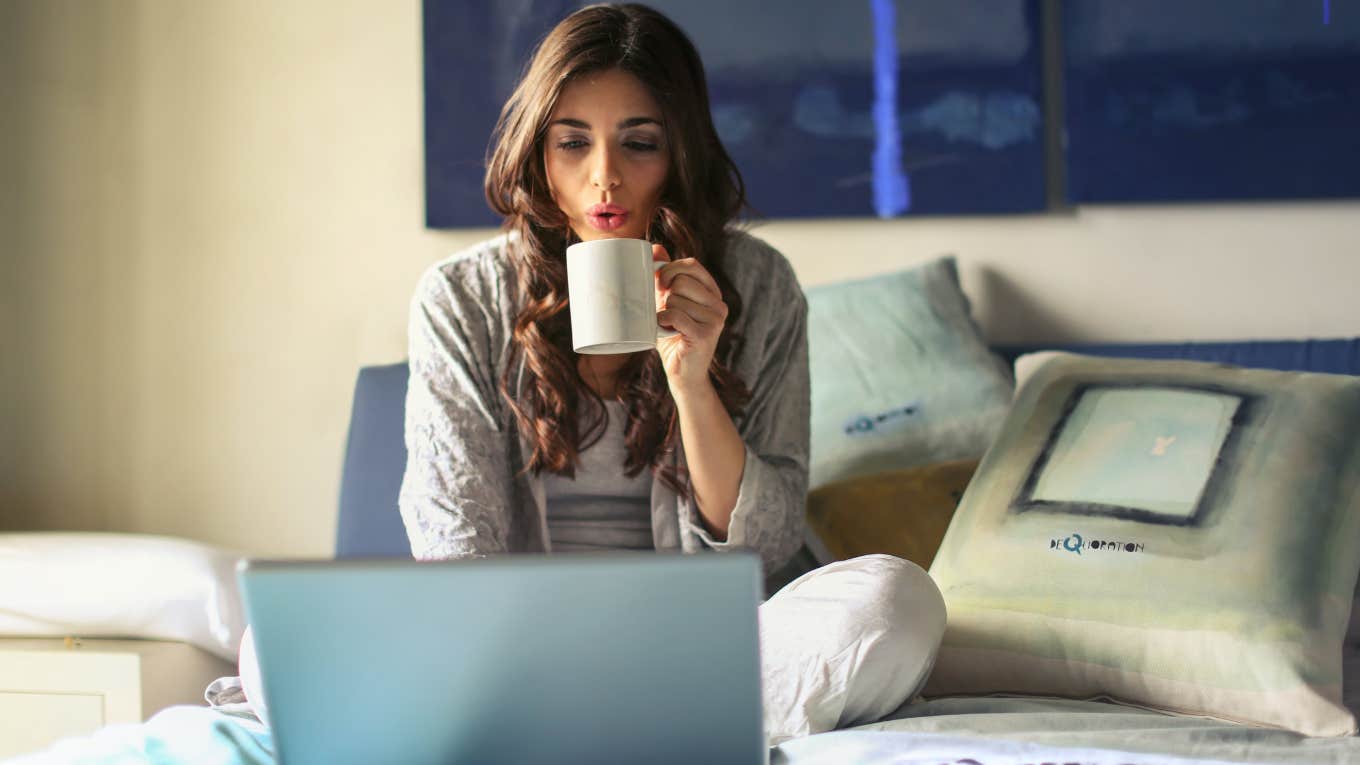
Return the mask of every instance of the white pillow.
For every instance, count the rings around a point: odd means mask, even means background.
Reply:
[[[0,635],[37,637],[44,636],[126,637],[185,641],[234,663],[245,622],[234,571],[240,555],[192,541],[158,536],[81,532],[0,533]]]

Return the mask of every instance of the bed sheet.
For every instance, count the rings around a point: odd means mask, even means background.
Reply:
[[[905,706],[884,721],[786,742],[773,752],[772,765],[815,765],[852,762],[865,764],[970,763],[977,765],[1017,765],[1021,763],[1080,763],[1094,765],[1206,765],[1210,763],[1252,763],[1288,765],[1338,765],[1360,763],[1360,738],[1310,738],[1288,731],[1246,726],[1199,717],[1175,716],[1102,701],[1003,697],[939,698]]]
[[[250,711],[246,703],[222,706],[174,706],[157,713],[144,723],[107,726],[90,735],[65,739],[46,749],[4,761],[2,765],[276,765],[272,738],[267,728]]]

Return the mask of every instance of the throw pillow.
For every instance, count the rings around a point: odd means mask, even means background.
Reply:
[[[998,437],[981,462],[930,569],[945,597],[950,619],[927,695],[1006,692],[1109,698],[1141,706],[1294,730],[1309,735],[1346,735],[1356,731],[1355,717],[1342,705],[1342,651],[1360,557],[1360,380],[1350,376],[1253,370],[1199,362],[1102,359],[1061,354],[1044,361],[1024,384]]]
[[[910,270],[807,289],[811,396],[810,488],[846,478],[942,461],[980,457],[999,428],[1012,394],[1011,372],[1005,362],[988,348],[971,316],[969,302],[960,287],[954,258],[946,256]]]
[[[912,561],[923,568],[929,568],[958,503],[979,462],[974,458],[890,471],[830,483],[810,492],[807,506],[808,524],[838,561],[876,553],[884,553]]]
[[[1351,616],[1348,629],[1343,642],[1343,674],[1342,685],[1344,706],[1360,719],[1360,586],[1357,586],[1351,607]],[[1018,391],[1032,374],[1034,370],[1058,354],[1050,351],[1021,354],[1015,361],[1015,378]]]

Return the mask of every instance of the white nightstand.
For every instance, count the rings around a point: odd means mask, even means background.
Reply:
[[[0,638],[0,759],[44,748],[60,738],[88,734],[108,724],[140,722],[166,707],[178,704],[205,705],[203,691],[214,678],[236,674],[236,666],[187,643],[169,641],[41,638]]]

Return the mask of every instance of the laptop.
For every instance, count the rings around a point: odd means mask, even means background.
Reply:
[[[404,560],[242,561],[238,575],[254,639],[277,755],[282,765],[381,763],[388,765],[668,763],[754,765],[765,762],[756,617],[761,590],[758,558],[750,554],[607,553],[559,555],[519,555],[446,562]]]

